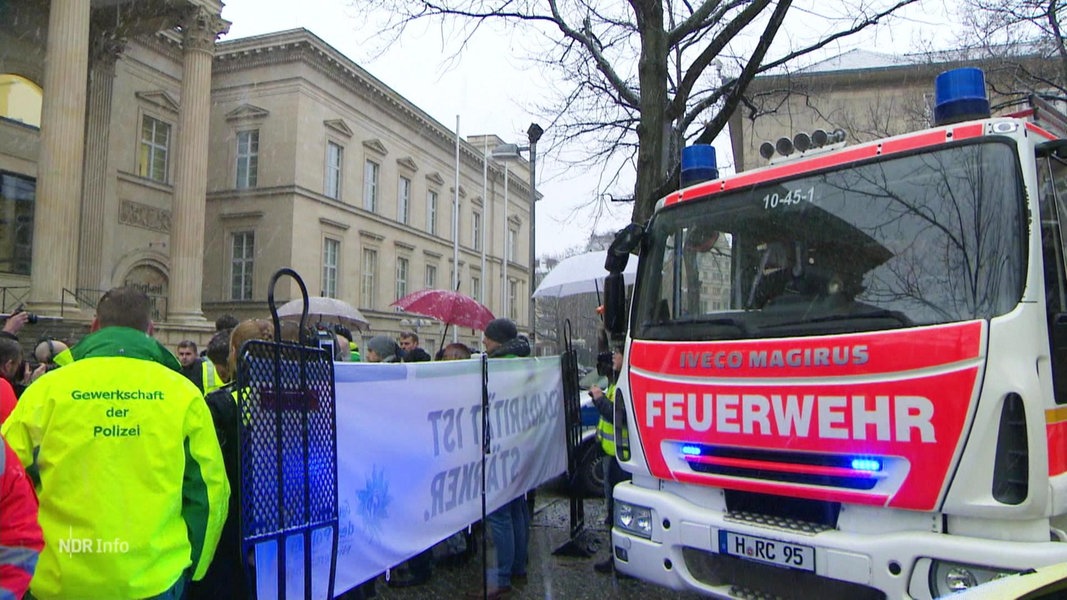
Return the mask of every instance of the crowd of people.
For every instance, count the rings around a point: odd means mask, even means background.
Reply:
[[[72,346],[49,338],[35,345],[32,360],[25,360],[17,334],[26,320],[11,314],[0,333],[0,518],[0,598],[52,599],[74,597],[180,599],[253,597],[240,535],[240,480],[237,445],[239,412],[234,379],[242,343],[275,339],[271,320],[220,318],[203,354],[192,340],[181,341],[173,351],[154,340],[149,298],[135,287],[110,289],[100,300],[89,333]],[[522,495],[489,515],[485,522],[497,553],[488,597],[501,598],[526,577],[531,506]],[[366,340],[362,353],[347,328],[332,328],[334,359],[385,363],[469,359],[475,351],[459,342],[442,347],[434,358],[420,346],[417,333],[404,331],[397,339],[381,334]],[[484,345],[489,358],[529,356],[530,345],[509,319],[495,319],[485,328]],[[432,547],[393,570],[390,586],[420,586],[430,581],[435,554]],[[444,541],[436,554],[468,559],[474,550],[474,537],[468,529]],[[345,598],[367,598],[374,594],[374,579],[348,593]]]

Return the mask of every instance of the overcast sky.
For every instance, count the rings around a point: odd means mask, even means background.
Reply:
[[[547,90],[554,85],[549,75],[532,69],[523,59],[525,49],[517,46],[512,36],[494,34],[491,29],[480,32],[455,63],[448,60],[456,48],[442,41],[439,27],[427,23],[424,27],[410,29],[401,42],[378,56],[379,43],[366,23],[355,20],[345,0],[226,0],[222,16],[233,23],[224,40],[300,27],[307,28],[451,130],[460,116],[460,135],[495,134],[507,141],[525,144],[527,128],[533,121],[547,127],[547,117],[534,113],[536,101],[548,102]],[[599,173],[565,172],[555,156],[538,152],[538,191],[544,197],[537,205],[537,255],[554,255],[583,244],[593,229],[599,232],[616,230],[628,222],[632,206],[622,203],[599,203],[600,211],[588,207],[598,194],[632,195],[632,176],[621,186],[606,189],[599,180]],[[864,43],[869,49],[904,52],[915,48],[917,39],[945,38],[946,28],[931,28],[942,18],[928,16],[940,10],[939,0],[923,0],[925,5],[909,12],[907,21],[897,20],[893,28],[867,34],[865,41],[857,40],[829,49],[830,56]],[[728,152],[728,141],[724,139],[715,143],[721,154]],[[783,27],[788,37],[796,36]]]

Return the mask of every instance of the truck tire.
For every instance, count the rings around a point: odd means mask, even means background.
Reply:
[[[571,488],[574,493],[584,497],[602,497],[604,481],[602,461],[607,458],[597,440],[593,438],[585,441],[578,447],[579,457],[579,464],[571,483]]]

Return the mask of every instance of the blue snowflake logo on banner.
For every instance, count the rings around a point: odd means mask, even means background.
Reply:
[[[359,512],[366,531],[375,539],[382,530],[382,526],[388,515],[388,509],[391,499],[389,492],[389,485],[384,473],[384,469],[380,469],[376,466],[372,466],[371,476],[367,479],[365,488],[357,492],[357,496],[360,505]]]

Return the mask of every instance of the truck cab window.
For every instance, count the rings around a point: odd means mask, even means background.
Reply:
[[[716,195],[713,202],[683,202],[659,212],[648,227],[645,264],[650,265],[636,297],[634,331],[639,339],[735,339],[823,335],[987,319],[1011,311],[1021,298],[1025,269],[1025,206],[1019,163],[1009,142],[963,143],[926,154],[895,157]]]

